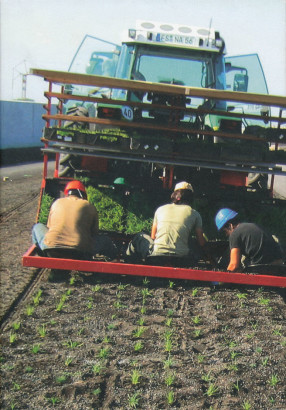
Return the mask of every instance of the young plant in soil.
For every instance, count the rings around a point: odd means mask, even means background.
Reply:
[[[137,369],[133,369],[131,375],[131,381],[132,385],[136,385],[140,383],[141,372]]]
[[[137,392],[132,395],[128,395],[128,404],[130,408],[137,408],[139,404],[140,400],[140,396],[138,392]]]
[[[166,396],[168,405],[170,405],[174,404],[175,400],[175,398],[174,391],[172,390],[170,390],[168,391]]]
[[[219,394],[219,389],[217,385],[213,383],[211,383],[208,387],[208,388],[205,393],[205,395],[209,397],[216,396]]]
[[[15,342],[17,339],[17,334],[15,333],[10,333],[9,340],[10,344],[16,343]]]
[[[249,401],[245,400],[244,401],[242,405],[242,409],[245,410],[251,410],[252,407]]]
[[[15,331],[19,330],[21,326],[21,322],[14,322],[12,325],[12,326]]]

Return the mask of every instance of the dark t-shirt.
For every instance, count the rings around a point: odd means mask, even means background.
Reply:
[[[270,263],[275,260],[282,258],[282,252],[279,244],[275,241],[271,235],[267,233],[257,225],[253,223],[240,223],[235,229],[229,237],[230,249],[236,248],[240,249],[242,254],[249,258],[249,264],[265,264]]]

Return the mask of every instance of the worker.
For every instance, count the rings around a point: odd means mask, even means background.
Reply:
[[[283,265],[283,257],[282,250],[278,241],[255,223],[240,222],[239,216],[237,212],[228,208],[223,208],[216,214],[215,221],[218,231],[222,229],[229,238],[230,252],[230,258],[227,270],[233,272],[240,270],[250,265],[267,264]]]
[[[164,256],[187,257],[194,262],[199,258],[198,249],[203,248],[206,243],[203,233],[202,224],[202,219],[199,213],[191,207],[193,199],[193,189],[190,183],[184,181],[177,184],[171,196],[171,204],[162,205],[156,210],[151,231],[151,236],[144,233],[137,234],[129,244],[126,253],[127,257],[143,259],[150,256]],[[190,235],[195,232],[196,242],[199,246],[190,246]]]
[[[48,250],[58,250],[58,254],[62,251],[64,256],[69,249],[74,252],[75,256],[90,257],[97,254],[104,255],[109,260],[113,260],[117,258],[117,250],[110,238],[104,235],[98,235],[99,228],[98,213],[95,207],[88,202],[85,186],[79,180],[74,180],[67,183],[64,190],[65,197],[56,200],[51,207],[48,218],[47,226],[41,223],[35,224],[32,230],[32,239],[34,244],[43,251]]]

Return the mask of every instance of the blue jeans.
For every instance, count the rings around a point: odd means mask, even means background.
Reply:
[[[44,243],[45,234],[48,232],[48,228],[45,225],[41,223],[38,223],[34,225],[32,229],[32,241],[36,246],[42,250],[48,249],[48,245],[47,247]]]
[[[112,260],[118,258],[118,252],[117,248],[110,238],[106,235],[102,234],[98,234],[93,237],[92,250],[92,255],[100,254]],[[33,226],[32,231],[32,240],[35,245],[42,250],[50,249],[44,242],[45,235],[48,231],[48,229],[43,223],[38,223]]]

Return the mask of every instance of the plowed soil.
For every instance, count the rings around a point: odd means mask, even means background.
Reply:
[[[2,409],[133,409],[286,409],[286,385],[285,362],[286,354],[285,289],[263,288],[174,280],[69,272],[46,272],[37,287],[19,304],[15,303],[37,271],[21,267],[21,256],[30,246],[30,231],[36,215],[40,178],[1,181],[1,269],[2,331],[1,335]]]

